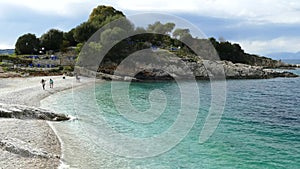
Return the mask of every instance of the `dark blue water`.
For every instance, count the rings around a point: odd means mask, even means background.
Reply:
[[[91,87],[76,89],[73,93],[68,91],[51,96],[42,102],[43,106],[49,108],[78,117],[75,121],[53,124],[64,144],[64,161],[72,168],[178,168],[282,168],[299,169],[300,163],[300,78],[277,78],[262,80],[227,80],[227,92],[226,103],[223,115],[219,124],[213,135],[205,143],[199,144],[199,136],[211,104],[211,84],[207,81],[197,81],[200,97],[200,106],[197,119],[187,136],[173,148],[154,157],[137,159],[122,157],[103,150],[102,141],[104,125],[100,122],[102,118],[116,131],[130,137],[146,138],[163,133],[174,123],[179,114],[181,93],[177,84],[173,82],[155,83],[131,83],[128,91],[130,100],[134,107],[141,112],[148,110],[151,106],[149,99],[150,92],[156,89],[163,91],[166,97],[166,106],[159,118],[149,124],[138,123],[124,118],[117,109],[111,94],[111,82],[96,84],[95,89]],[[159,98],[151,101],[158,103],[163,103],[165,99]],[[300,74],[299,70],[291,70],[295,73]],[[121,100],[121,89],[115,93],[120,93]],[[98,109],[93,108],[96,103]]]

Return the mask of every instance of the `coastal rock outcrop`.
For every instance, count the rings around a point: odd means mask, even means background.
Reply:
[[[28,157],[47,158],[61,158],[57,155],[54,155],[52,154],[37,148],[32,147],[29,143],[23,141],[16,138],[3,138],[5,139],[0,140],[0,148],[11,153],[19,155],[23,157]]]
[[[58,114],[51,111],[39,108],[37,108],[21,105],[14,105],[0,104],[0,118],[7,118],[26,119],[37,119],[51,121],[65,121],[70,119],[71,118],[63,114]]]
[[[111,74],[115,71],[110,68],[104,67],[101,69],[106,71],[98,72],[97,76],[107,80],[123,80],[127,81],[154,80],[171,80],[175,78],[178,79],[187,79],[191,78],[202,79],[208,79],[212,78],[219,79],[264,79],[280,77],[298,77],[298,75],[285,71],[278,71],[271,69],[265,69],[261,66],[253,66],[245,64],[237,63],[233,63],[229,61],[221,61],[201,60],[196,62],[194,61],[186,61],[182,62],[179,58],[177,59],[172,58],[168,62],[164,62],[168,64],[161,64],[159,69],[156,64],[148,64],[141,62],[136,62],[129,67],[123,68],[117,73]],[[193,72],[191,74],[186,72]]]

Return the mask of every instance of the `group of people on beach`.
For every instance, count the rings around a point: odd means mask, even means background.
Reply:
[[[46,80],[42,79],[41,82],[43,90],[45,90]],[[53,88],[54,83],[53,79],[50,78],[49,82],[50,86],[50,88]]]
[[[43,91],[44,89],[45,91],[46,82],[45,78],[44,80],[43,78],[40,83],[42,84]],[[49,79],[50,88],[53,88],[54,84],[54,82],[52,78]],[[80,76],[79,78],[78,74],[75,74],[76,82],[80,82]],[[65,79],[66,79],[66,75],[64,73],[62,78]]]

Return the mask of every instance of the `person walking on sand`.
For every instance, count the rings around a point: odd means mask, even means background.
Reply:
[[[50,78],[49,84],[50,82],[50,88],[53,88],[54,81]]]
[[[76,79],[76,82],[80,82],[80,78],[79,78],[78,74],[75,75]]]
[[[45,89],[45,80],[43,79],[42,78],[41,82],[43,89],[44,91]]]

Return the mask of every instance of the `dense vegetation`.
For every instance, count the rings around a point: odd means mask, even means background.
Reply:
[[[18,39],[15,46],[15,50],[16,54],[30,54],[37,53],[39,48],[39,43],[40,43],[38,38],[33,34],[30,33],[23,35],[20,37]]]
[[[91,42],[87,45],[91,51],[99,52],[109,45],[114,44],[114,47],[109,51],[105,57],[106,61],[118,62],[133,52],[151,47],[157,47],[171,51],[180,57],[188,58],[194,60],[196,55],[191,48],[201,52],[203,55],[200,57],[207,59],[213,59],[214,53],[209,47],[212,43],[218,53],[221,60],[228,60],[237,63],[243,63],[253,65],[258,65],[275,67],[278,62],[270,59],[248,54],[237,44],[233,44],[224,40],[220,42],[213,38],[208,39],[200,39],[192,37],[188,29],[182,29],[178,28],[174,30],[176,24],[172,23],[162,23],[158,21],[150,25],[146,28],[136,27],[124,18],[122,28],[118,26],[113,26],[106,30],[100,34],[100,40],[96,42]],[[99,6],[91,12],[88,20],[67,32],[63,32],[53,28],[38,38],[33,34],[28,33],[19,37],[16,43],[15,48],[16,54],[41,54],[49,52],[56,52],[60,51],[64,52],[67,48],[76,46],[76,50],[79,52],[88,39],[99,29],[105,25],[125,16],[122,12],[115,9],[109,6]],[[133,33],[137,35],[124,39],[120,42],[114,41],[123,35],[129,33]],[[189,42],[186,44],[181,42]]]
[[[110,22],[119,18],[124,17],[123,13],[109,6],[99,6],[94,9],[90,15],[89,20],[81,24],[67,32],[63,32],[59,30],[55,29],[51,29],[38,38],[33,34],[29,33],[21,36],[17,39],[15,46],[15,53],[19,55],[26,54],[43,54],[48,52],[52,52],[65,51],[67,47],[75,46],[79,46],[79,49],[82,45],[82,43],[86,42],[91,36],[93,34],[100,28],[104,25]]]
[[[234,63],[241,63],[258,66],[275,67],[282,66],[280,61],[273,60],[269,58],[259,56],[252,54],[245,53],[244,51],[239,44],[233,44],[227,41],[225,42],[219,42],[215,40],[217,39],[211,38],[209,39],[217,51],[221,60],[226,60],[231,61]]]

